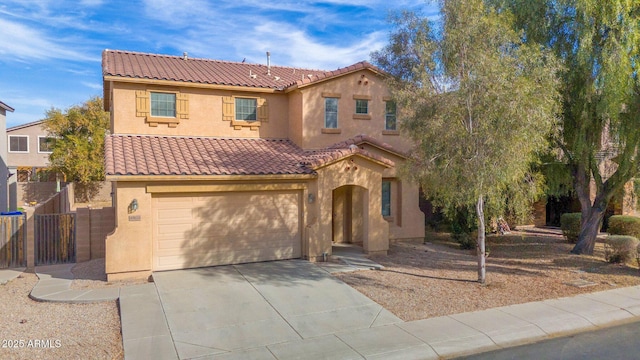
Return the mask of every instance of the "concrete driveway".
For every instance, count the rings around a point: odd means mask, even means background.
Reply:
[[[333,277],[314,264],[300,260],[291,260],[153,273],[155,285],[169,332],[164,333],[158,329],[159,324],[152,325],[153,329],[140,329],[140,333],[155,332],[166,340],[172,339],[179,359],[203,357],[212,358],[229,358],[237,355],[241,358],[274,358],[267,346],[301,341],[341,332],[346,332],[403,322],[400,319],[354,289]],[[148,343],[142,344],[129,336],[138,320],[125,321],[125,311],[137,311],[131,300],[136,298],[136,293],[121,295],[121,307],[123,315],[123,337],[126,357],[160,355],[169,357],[170,348],[165,340],[165,347]],[[325,352],[329,349],[337,356],[342,351],[350,352],[349,348],[334,337],[329,337],[330,343],[319,342],[320,351]],[[138,297],[139,306],[154,303]],[[160,311],[144,315],[152,318],[161,316]],[[147,352],[139,353],[140,347],[152,349],[153,355]],[[148,295],[153,296],[153,291],[148,291]]]

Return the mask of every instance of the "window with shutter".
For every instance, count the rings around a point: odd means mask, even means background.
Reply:
[[[137,90],[136,93],[136,117],[144,117],[149,116],[150,101],[148,92],[144,90]]]
[[[189,117],[189,109],[188,94],[180,93],[177,94],[176,103],[176,117],[177,117],[181,119],[188,119]]]
[[[245,127],[248,127],[252,130],[256,130],[260,127],[262,122],[267,122],[269,115],[267,99],[258,97],[242,96],[222,96],[222,119],[225,121],[229,121],[235,130],[240,130]]]
[[[269,114],[268,108],[268,104],[267,100],[263,98],[259,98],[258,101],[258,120],[262,122],[268,122]]]
[[[156,90],[138,90],[135,92],[136,96],[136,117],[144,117],[147,124],[152,127],[156,127],[160,124],[165,124],[169,127],[174,128],[179,124],[180,119],[189,119],[189,101],[188,94],[181,93],[177,90],[169,89],[161,89]]]

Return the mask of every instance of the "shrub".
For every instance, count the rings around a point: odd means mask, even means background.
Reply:
[[[560,224],[561,222],[561,229],[563,234],[567,239],[569,243],[577,243],[580,231],[581,225],[581,213],[566,213],[561,215]]]
[[[477,223],[475,213],[468,208],[462,207],[454,209],[456,210],[446,216],[450,219],[451,235],[452,239],[458,243],[461,249],[472,249],[476,247],[476,239],[472,234],[477,228]]]
[[[460,248],[464,250],[475,249],[477,245],[477,238],[471,233],[452,233],[452,237],[454,241],[455,241],[459,244]]]
[[[636,259],[640,270],[640,243],[636,249]]]
[[[614,215],[609,218],[609,225],[608,230],[609,234],[614,235],[625,235],[632,236],[636,238],[640,238],[640,219],[639,217],[619,215]]]
[[[605,240],[605,260],[611,263],[625,263],[633,259],[637,254],[637,249],[640,242],[638,239],[632,236],[620,235],[609,235]]]

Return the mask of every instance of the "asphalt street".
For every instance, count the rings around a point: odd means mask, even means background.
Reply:
[[[565,337],[548,340],[532,344],[469,356],[460,359],[478,360],[535,359],[561,360],[582,359],[640,359],[640,321],[627,324],[598,330]]]

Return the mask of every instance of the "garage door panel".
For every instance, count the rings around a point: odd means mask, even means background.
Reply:
[[[219,193],[203,196],[179,196],[173,195],[154,198],[154,270],[164,270],[295,258],[301,256],[301,242],[299,204],[301,197],[299,192],[284,192],[240,193]]]
[[[159,210],[157,214],[157,218],[161,221],[165,221],[169,220],[174,221],[185,221],[191,223],[193,216],[193,212],[191,208],[184,209],[178,208],[174,208],[168,209]]]
[[[169,235],[180,234],[184,234],[186,235],[191,232],[193,226],[191,223],[187,224],[181,224],[163,224],[158,226],[159,239],[165,237]]]
[[[226,236],[211,236],[204,238],[199,238],[192,241],[193,250],[196,251],[198,247],[203,247],[209,249],[222,250],[229,251],[241,249],[253,249],[291,247],[294,242],[297,243],[298,238],[287,233],[282,232],[278,232],[264,236],[259,236],[261,235],[249,237],[241,236],[236,237]]]

